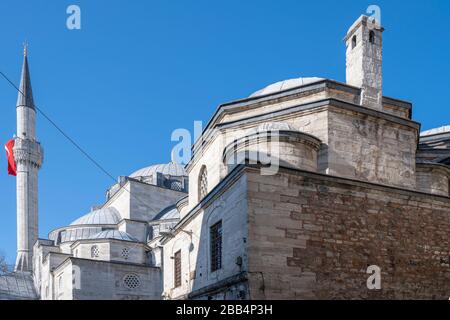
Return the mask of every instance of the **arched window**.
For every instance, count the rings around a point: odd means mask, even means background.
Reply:
[[[353,35],[352,42],[352,48],[353,50],[356,46],[357,40],[356,34],[354,37]]]
[[[95,258],[99,257],[99,250],[98,246],[95,245],[91,247],[91,258]]]
[[[375,35],[374,31],[371,30],[369,33],[369,42],[372,44],[376,43],[375,42]]]
[[[201,200],[207,195],[208,191],[207,171],[206,166],[203,166],[200,171],[198,183],[198,193],[199,201]]]

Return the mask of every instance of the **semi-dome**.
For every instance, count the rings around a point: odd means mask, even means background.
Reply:
[[[109,225],[116,224],[121,220],[118,210],[112,207],[109,207],[95,210],[81,217],[74,221],[70,224],[71,226],[76,225]]]
[[[143,168],[131,174],[129,177],[133,178],[144,177],[149,177],[154,175],[157,173],[162,173],[163,175],[178,176],[178,177],[183,176],[187,176],[187,174],[183,166],[174,162],[169,162],[171,163],[154,165],[147,167]]]
[[[309,84],[323,80],[323,78],[313,77],[307,77],[303,78],[298,78],[285,80],[277,82],[267,86],[266,87],[251,94],[250,97],[256,97],[274,93],[279,92],[293,88]]]
[[[153,219],[154,220],[163,220],[178,219],[180,218],[180,214],[175,204],[164,209],[156,215]]]
[[[135,242],[139,242],[139,240],[138,240],[126,232],[117,230],[107,230],[100,232],[89,237],[88,239],[111,239],[118,240]]]

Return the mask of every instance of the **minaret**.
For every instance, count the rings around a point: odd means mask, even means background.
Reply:
[[[17,175],[16,179],[17,189],[17,256],[16,260],[15,271],[32,272],[32,262],[33,246],[38,238],[38,171],[42,165],[43,157],[43,151],[39,143],[36,139],[35,130],[36,112],[33,97],[30,77],[27,58],[27,48],[25,44],[24,51],[24,57],[16,110],[17,116],[17,132],[13,149],[17,168]]]
[[[350,85],[361,88],[361,98],[360,105],[377,110],[382,110],[382,33],[384,29],[376,19],[362,15],[350,28],[345,38],[347,48],[346,53],[346,82]]]

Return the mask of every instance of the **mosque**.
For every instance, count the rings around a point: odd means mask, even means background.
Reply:
[[[192,147],[192,158],[185,167],[173,162],[145,167],[119,179],[106,192],[106,201],[66,226],[53,229],[46,239],[38,239],[38,172],[43,163],[44,153],[35,133],[35,110],[27,54],[24,58],[17,108],[17,133],[13,150],[17,169],[17,260],[14,272],[0,277],[0,299],[84,300],[103,299],[233,299],[448,299],[450,295],[450,125],[420,133],[420,124],[412,119],[412,103],[384,96],[382,90],[382,26],[370,17],[362,16],[355,21],[346,34],[346,83],[317,77],[308,77],[286,80],[272,84],[243,99],[219,105],[202,135]],[[367,285],[367,266],[377,266],[380,271],[381,287],[374,290]]]

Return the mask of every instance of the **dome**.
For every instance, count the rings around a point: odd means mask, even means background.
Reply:
[[[74,221],[70,224],[71,226],[76,225],[108,225],[117,224],[121,218],[119,213],[116,208],[111,207],[107,207],[109,208],[104,208],[93,211],[81,217]]]
[[[423,132],[421,132],[420,136],[422,137],[427,136],[440,134],[449,133],[450,131],[450,125],[446,125],[438,128],[434,128]]]
[[[131,174],[129,177],[133,178],[142,177],[147,177],[155,175],[157,173],[162,173],[163,175],[178,176],[187,176],[187,174],[183,166],[173,162],[171,162],[167,164],[162,164],[154,165],[147,167],[141,169]]]
[[[100,232],[89,237],[88,239],[113,239],[118,240],[136,242],[140,242],[135,238],[133,237],[129,234],[125,232],[117,230],[106,230],[101,232]]]
[[[249,96],[251,98],[279,92],[301,86],[324,80],[323,78],[313,77],[307,77],[305,78],[300,78],[290,79],[274,83],[262,89],[255,92]]]
[[[80,227],[78,228],[74,228],[61,231],[60,236],[60,243],[69,242],[74,242],[72,241],[87,239],[93,235],[94,235],[102,231],[102,227]]]

